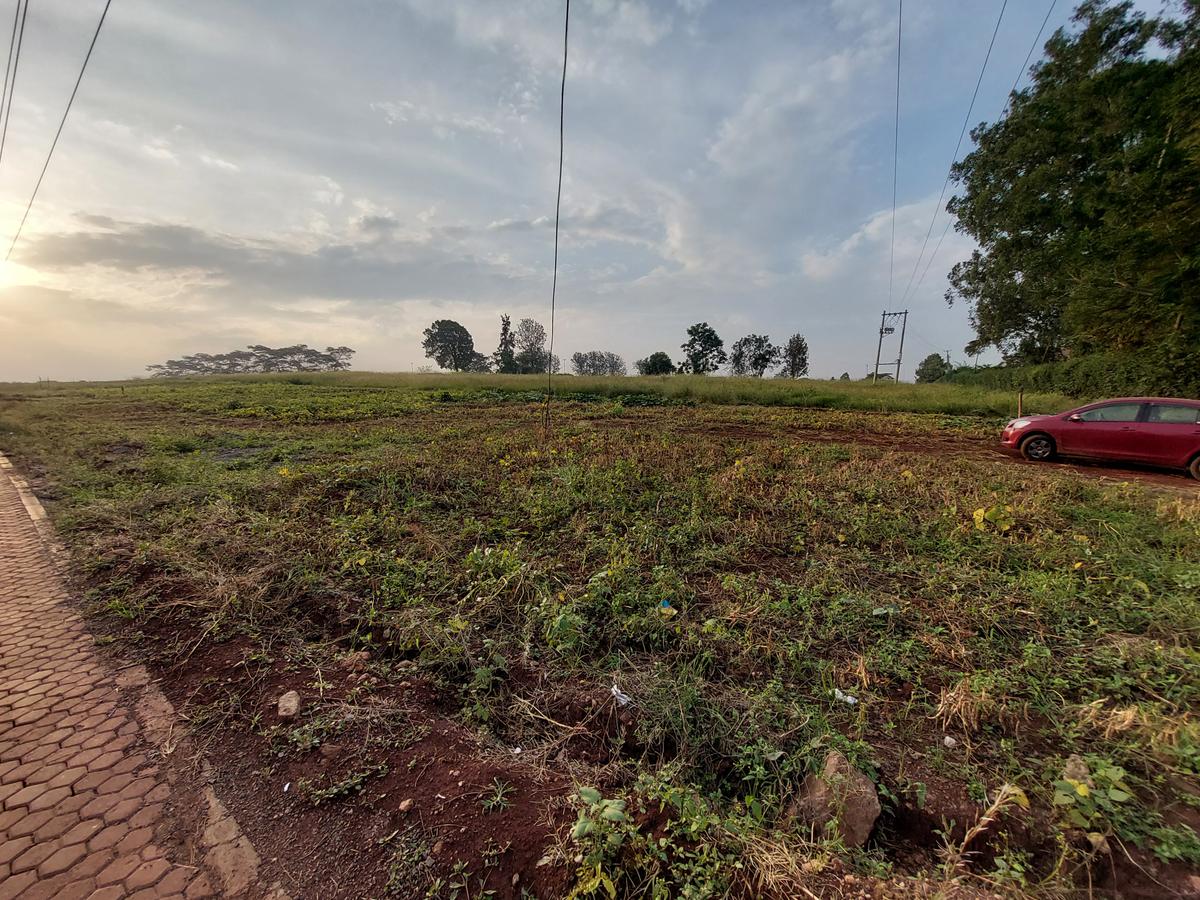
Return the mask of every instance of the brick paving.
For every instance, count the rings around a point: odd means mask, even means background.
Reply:
[[[113,900],[117,898],[193,898],[215,896],[204,868],[180,863],[182,845],[169,837],[171,786],[142,735],[139,722],[118,689],[111,668],[97,656],[91,636],[72,607],[31,515],[4,467],[0,469],[0,899]]]

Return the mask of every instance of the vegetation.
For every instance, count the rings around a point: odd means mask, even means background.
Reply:
[[[809,350],[807,340],[800,334],[793,334],[782,349],[782,369],[779,376],[795,379],[805,377],[809,371]]]
[[[355,351],[348,347],[328,347],[323,352],[299,344],[281,348],[273,348],[262,345],[253,345],[244,350],[220,354],[194,354],[160,364],[148,365],[147,370],[157,377],[181,377],[199,375],[251,374],[281,372],[315,372],[348,370]]]
[[[968,303],[977,335],[967,351],[996,345],[1013,365],[1044,363],[1096,353],[1136,351],[1168,386],[1177,371],[1200,372],[1200,190],[1200,5],[1184,3],[1182,18],[1146,18],[1128,2],[1113,4],[1089,0],[1076,9],[1074,30],[1061,30],[1048,41],[1044,59],[1034,67],[1030,87],[1015,94],[1004,118],[972,132],[978,147],[953,169],[962,192],[948,204],[961,230],[980,244],[970,259],[953,267],[948,299]]]
[[[774,397],[824,396],[866,408],[880,399],[954,408],[988,396],[962,387],[689,378],[604,380],[622,399],[585,395],[557,403],[551,432],[540,428],[540,405],[495,389],[527,381],[496,376],[412,377],[350,375],[7,388],[0,397],[0,438],[26,470],[46,473],[52,515],[79,558],[94,605],[119,616],[126,639],[183,658],[229,639],[330,661],[351,650],[370,650],[373,678],[425,678],[443,703],[506,755],[550,765],[565,746],[579,785],[556,864],[571,866],[577,897],[597,892],[652,896],[789,895],[841,865],[863,877],[909,875],[1063,895],[1131,859],[1197,866],[1200,844],[1186,822],[1200,803],[1200,629],[1200,505],[1192,494],[1164,493],[1060,469],[1020,466],[974,449],[996,434],[992,418],[739,406],[634,405],[629,396],[664,401],[675,386]],[[866,851],[852,852],[803,828],[788,813],[802,781],[835,748],[875,782],[886,810]],[[365,761],[349,773],[305,786],[312,803],[346,802],[377,776]],[[597,698],[614,708],[613,685],[631,702],[610,730],[558,711]],[[490,819],[523,799],[501,778],[478,796]],[[586,739],[599,755],[585,764],[572,748]],[[234,711],[226,727],[254,727]]]
[[[953,368],[947,359],[938,353],[931,353],[923,359],[916,369],[916,382],[921,383],[930,383],[939,381],[951,373]]]
[[[643,359],[635,361],[635,368],[639,375],[646,376],[675,374],[676,369],[669,355],[662,351],[658,351]]]
[[[782,349],[772,343],[767,335],[750,334],[740,339],[733,344],[730,360],[730,372],[735,376],[749,376],[761,378],[767,370],[778,365],[782,355]]]
[[[492,364],[495,371],[500,374],[518,374],[518,368],[515,353],[515,337],[512,332],[510,317],[504,313],[501,317],[501,327],[498,346],[492,358]]]
[[[685,356],[679,367],[681,373],[704,375],[718,370],[728,360],[723,341],[712,327],[706,321],[690,326],[687,331],[688,339],[681,347]]]
[[[592,350],[594,351],[577,352],[572,355],[572,365],[574,373],[581,376],[624,376],[628,373],[624,360],[618,355],[609,351]]]
[[[433,359],[440,368],[458,372],[476,371],[481,355],[476,353],[472,337],[465,327],[456,321],[443,319],[435,321],[424,331],[423,346],[426,357]]]

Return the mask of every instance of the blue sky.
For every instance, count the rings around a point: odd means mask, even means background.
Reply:
[[[169,356],[265,343],[349,344],[359,350],[356,369],[407,370],[424,364],[420,334],[434,317],[459,319],[485,354],[494,350],[500,313],[548,321],[562,10],[558,0],[205,0],[115,0],[47,181],[13,260],[0,274],[0,379],[125,377]],[[567,96],[567,156],[556,350],[566,359],[574,350],[607,349],[633,360],[661,348],[676,358],[688,324],[706,319],[730,342],[748,332],[807,335],[815,376],[861,375],[873,357],[879,312],[888,302],[896,0],[574,0]],[[999,9],[992,0],[910,0],[905,8],[894,307],[905,293]],[[102,0],[40,0],[32,5],[0,181],[0,231],[7,236],[18,221],[101,8]],[[929,352],[949,350],[958,360],[970,335],[966,309],[944,303],[945,274],[972,246],[952,230],[924,283],[903,302],[912,311],[904,376]],[[972,120],[995,120],[1046,11],[1045,0],[1010,0]],[[1070,16],[1070,4],[1058,3],[1046,36]]]

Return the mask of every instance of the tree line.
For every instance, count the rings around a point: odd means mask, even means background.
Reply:
[[[707,322],[700,322],[689,327],[678,365],[666,351],[657,351],[634,362],[638,375],[698,374],[705,375],[717,371],[728,362],[731,375],[762,377],[769,371],[778,368],[778,377],[801,378],[809,372],[808,343],[801,334],[793,334],[784,345],[775,345],[767,335],[751,334],[736,340],[727,354],[723,340]],[[460,323],[447,319],[436,320],[424,331],[422,345],[425,355],[441,368],[459,372],[493,372],[501,374],[535,374],[560,371],[560,359],[548,351],[546,329],[530,317],[521,319],[513,330],[509,315],[502,315],[497,349],[488,357],[479,352],[469,331]],[[591,350],[571,354],[572,373],[582,376],[624,376],[628,372],[623,357],[611,351]]]
[[[275,349],[264,345],[252,345],[245,349],[217,354],[196,353],[145,367],[155,377],[181,377],[199,375],[253,374],[265,373],[343,371],[350,368],[350,361],[356,351],[348,347],[328,347],[323,351],[300,344]]]

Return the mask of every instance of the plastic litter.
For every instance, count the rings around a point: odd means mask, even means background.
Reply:
[[[629,705],[632,701],[631,697],[623,692],[614,684],[611,690],[612,695],[621,707]]]
[[[835,687],[833,692],[836,699],[852,706],[857,704],[859,702],[857,698],[843,692],[839,689]]]

